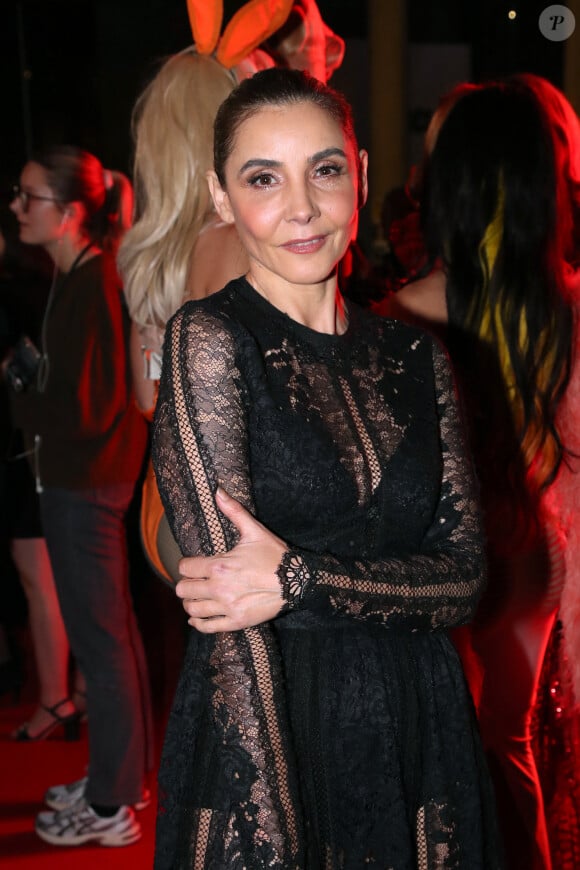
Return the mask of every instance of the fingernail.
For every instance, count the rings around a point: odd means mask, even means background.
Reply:
[[[228,496],[224,489],[220,486],[218,486],[216,491],[216,495],[224,501],[228,499]]]

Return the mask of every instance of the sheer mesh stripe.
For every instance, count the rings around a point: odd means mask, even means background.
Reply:
[[[425,812],[425,807],[420,807],[417,814],[417,870],[430,870],[428,863],[428,851],[426,831]]]
[[[366,599],[370,596],[375,597],[389,595],[395,600],[415,599],[427,601],[435,596],[446,596],[450,599],[456,599],[459,603],[470,600],[473,594],[477,592],[480,584],[479,578],[474,578],[470,584],[464,584],[462,594],[458,594],[456,581],[451,580],[447,583],[423,584],[413,578],[413,585],[404,583],[392,585],[387,582],[374,582],[368,579],[334,575],[322,570],[317,579],[318,588],[323,587],[347,590]],[[454,567],[451,559],[441,556],[436,561],[441,563],[440,570],[447,570],[451,571]],[[355,563],[354,568],[363,571],[365,567]]]
[[[367,460],[371,478],[371,491],[374,492],[377,488],[381,480],[382,475],[379,461],[367,431],[364,425],[348,384],[342,377],[340,379],[342,390],[363,446],[364,452]]]
[[[223,723],[224,743],[232,744],[234,740],[233,728],[237,732],[239,743],[254,763],[257,774],[248,797],[257,810],[246,810],[246,817],[255,817],[256,827],[252,837],[256,842],[268,841],[280,862],[287,852],[286,837],[288,831],[292,831],[294,850],[297,844],[296,823],[288,823],[288,815],[294,817],[293,803],[290,797],[284,742],[281,737],[274,695],[276,689],[278,705],[284,703],[280,696],[281,675],[276,668],[277,686],[273,685],[270,663],[272,656],[262,628],[258,627],[241,632],[220,634],[217,647],[212,654],[212,666],[220,669],[215,679],[217,689],[212,700],[217,715]],[[240,774],[236,766],[233,773]]]
[[[195,849],[193,870],[204,870],[205,866],[206,853],[208,844],[213,812],[211,809],[201,809],[199,812],[199,817],[196,835]]]
[[[222,552],[226,550],[226,541],[204,465],[190,420],[186,403],[180,360],[181,333],[176,330],[171,335],[172,350],[171,357],[175,396],[175,411],[179,437],[192,478],[195,484],[196,494],[199,500],[203,519],[208,527],[213,547],[215,552]]]
[[[247,632],[249,644],[256,669],[257,684],[263,709],[265,713],[269,743],[273,753],[280,801],[284,809],[284,818],[290,839],[292,849],[296,851],[299,845],[297,824],[288,779],[288,767],[285,761],[283,740],[280,731],[277,711],[274,704],[274,691],[271,680],[272,676],[268,664],[268,652],[263,638],[259,632],[251,630]]]

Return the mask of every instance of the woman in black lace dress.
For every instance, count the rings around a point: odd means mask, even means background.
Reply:
[[[466,454],[447,357],[427,334],[344,303],[337,286],[336,266],[356,232],[358,207],[366,200],[366,153],[358,151],[349,108],[338,94],[301,73],[272,69],[245,80],[221,106],[215,125],[215,171],[208,180],[220,218],[234,222],[249,256],[250,272],[203,301],[185,303],[168,325],[154,432],[154,465],[169,521],[183,554],[178,590],[193,629],[167,732],[161,769],[156,868],[207,870],[359,870],[367,866],[397,870],[492,870],[500,866],[494,807],[468,690],[447,629],[471,618],[484,582],[481,529],[471,464]]]

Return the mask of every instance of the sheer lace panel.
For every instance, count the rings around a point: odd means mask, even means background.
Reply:
[[[193,870],[204,870],[212,819],[212,811],[207,809],[202,809],[199,813],[196,842],[194,848],[194,857]]]
[[[439,503],[420,555],[371,561],[355,560],[350,562],[325,554],[318,554],[294,547],[285,552],[278,571],[287,608],[314,608],[390,624],[399,624],[401,620],[432,629],[462,624],[473,616],[485,579],[482,530],[472,466],[466,452],[454,384],[447,357],[438,345],[434,343],[433,359],[436,396],[440,427],[443,470]]]
[[[336,453],[357,491],[359,507],[366,509],[381,480],[383,465],[393,456],[405,435],[405,423],[395,418],[392,409],[383,402],[379,386],[391,370],[398,371],[402,365],[399,361],[374,358],[372,351],[354,370],[349,367],[340,348],[313,348],[285,337],[277,349],[267,349],[265,356],[277,389],[283,390],[285,403],[305,423],[319,428],[326,436],[327,456]],[[299,469],[301,478],[309,482],[308,454],[313,431],[297,432],[297,437],[303,438],[303,450],[300,457],[304,465]],[[357,398],[353,394],[353,387],[357,392]]]
[[[365,866],[424,866],[430,870],[497,870],[492,823],[479,842],[481,760],[473,758],[475,742],[458,659],[443,629],[470,618],[484,583],[482,539],[471,464],[465,452],[452,377],[445,354],[424,333],[350,309],[350,328],[344,336],[321,336],[289,320],[240,279],[206,301],[186,304],[168,325],[153,442],[154,467],[171,528],[184,554],[223,552],[236,544],[237,532],[216,507],[214,495],[218,483],[289,544],[278,572],[286,604],[278,620],[249,630],[210,637],[193,632],[165,740],[155,870],[360,870]]]
[[[242,378],[236,367],[233,340],[220,322],[196,309],[188,315],[179,312],[168,327],[162,377],[154,431],[153,456],[160,493],[174,534],[183,553],[212,555],[233,547],[238,532],[219,512],[213,496],[218,483],[252,511],[253,507],[248,472],[245,413],[242,398]],[[291,756],[287,741],[279,653],[269,624],[248,631],[216,635],[207,669],[212,674],[214,722],[222,736],[224,750],[246,768],[249,762],[255,776],[245,803],[236,808],[235,817],[223,818],[223,829],[216,826],[220,817],[203,808],[192,841],[195,868],[204,868],[207,855],[233,854],[250,838],[257,852],[266,857],[262,867],[293,868],[300,837],[295,813],[298,803],[289,782],[288,761]],[[231,774],[236,777],[235,761]]]
[[[450,819],[449,806],[432,801],[419,809],[417,816],[417,862],[418,870],[449,870],[460,867],[457,854],[456,827]]]
[[[344,378],[340,378],[340,382],[344,396],[362,445],[362,449],[370,472],[371,486],[371,491],[375,492],[381,480],[381,469],[379,460],[366,427],[364,425],[354,399],[349,385]],[[364,501],[362,492],[360,502]]]

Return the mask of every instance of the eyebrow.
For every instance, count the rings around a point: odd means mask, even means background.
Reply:
[[[245,162],[239,171],[238,175],[241,175],[249,169],[260,167],[261,168],[277,168],[281,166],[281,162],[264,158],[254,158]],[[308,163],[313,164],[333,156],[338,156],[346,159],[346,154],[343,149],[336,147],[330,147],[314,154],[308,158]]]

